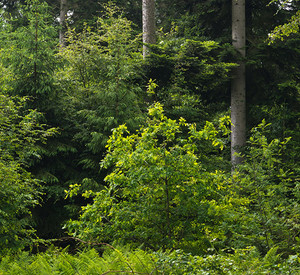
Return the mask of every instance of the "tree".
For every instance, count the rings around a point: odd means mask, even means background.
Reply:
[[[64,101],[72,103],[66,107],[72,115],[72,119],[74,133],[73,139],[80,148],[78,154],[78,161],[83,168],[90,170],[85,178],[90,178],[95,184],[102,184],[103,176],[99,176],[99,157],[105,149],[105,145],[112,129],[125,122],[130,129],[134,129],[143,116],[140,107],[144,102],[138,98],[142,98],[142,91],[135,79],[139,77],[139,73],[142,56],[139,50],[139,36],[134,35],[131,22],[122,16],[116,6],[106,6],[106,12],[104,16],[97,19],[98,28],[94,28],[86,24],[81,32],[71,29],[67,32],[66,37],[68,44],[60,54],[65,66],[57,73],[63,92]]]
[[[11,17],[1,21],[2,26],[0,34],[2,41],[0,45],[1,49],[0,55],[2,64],[11,71],[13,77],[7,79],[8,93],[13,95],[32,96],[34,100],[31,103],[35,104],[34,109],[38,109],[38,111],[45,112],[49,109],[49,103],[47,99],[54,93],[54,86],[53,75],[58,64],[55,56],[57,41],[56,37],[57,33],[52,23],[52,19],[49,6],[44,2],[41,3],[35,0],[30,0],[24,5],[19,6],[19,12],[23,14],[21,20],[24,24],[16,28],[14,26],[19,19]]]
[[[102,163],[103,168],[113,167],[105,180],[108,184],[107,188],[99,192],[87,191],[83,196],[94,197],[93,203],[84,207],[79,220],[75,220],[68,223],[68,227],[71,233],[85,240],[112,241],[120,241],[129,242],[136,245],[141,244],[154,249],[165,248],[181,248],[190,251],[204,252],[210,245],[211,234],[207,233],[213,231],[218,235],[217,225],[220,220],[223,205],[218,205],[223,198],[225,186],[221,186],[222,172],[213,170],[211,173],[201,162],[205,157],[205,151],[197,152],[197,142],[202,143],[204,147],[212,153],[223,148],[223,141],[221,137],[228,134],[229,117],[221,118],[217,127],[208,122],[200,131],[196,130],[196,124],[187,124],[183,118],[178,121],[167,118],[164,114],[161,104],[157,103],[149,111],[149,117],[146,125],[141,127],[135,134],[130,134],[126,126],[121,125],[113,131],[107,145],[107,153]],[[76,192],[77,187],[70,192]]]
[[[143,0],[142,4],[143,22],[143,44],[144,42],[143,50],[143,54],[144,58],[146,57],[147,53],[147,45],[145,44],[154,44],[155,42],[155,0]]]
[[[24,111],[24,107],[26,100],[25,98],[13,98],[0,94],[0,181],[1,185],[0,192],[0,255],[22,248],[26,245],[30,244],[34,232],[32,225],[31,209],[38,204],[41,195],[39,183],[28,171],[28,165],[38,154],[36,143],[44,140],[55,133],[55,129],[44,130],[44,127],[37,122],[39,118],[40,114],[34,110]]]
[[[241,162],[242,158],[236,154],[240,152],[242,147],[246,144],[246,87],[245,68],[245,64],[244,59],[246,55],[246,31],[245,4],[245,0],[232,0],[232,43],[236,50],[240,53],[241,57],[239,63],[239,67],[235,69],[234,73],[234,77],[232,81],[231,96],[231,117],[232,125],[231,132],[232,130],[231,139],[231,155],[232,165],[235,166]]]
[[[53,238],[62,233],[60,224],[67,214],[67,209],[62,206],[68,203],[64,199],[64,189],[68,187],[69,183],[78,178],[78,168],[74,163],[76,148],[74,143],[70,142],[74,134],[72,127],[74,122],[70,120],[70,114],[66,112],[65,103],[62,97],[61,89],[54,77],[59,65],[59,59],[55,55],[58,51],[58,30],[55,26],[52,10],[44,1],[26,1],[26,5],[18,5],[18,12],[23,15],[19,18],[7,16],[1,23],[0,61],[3,68],[3,74],[1,74],[1,88],[6,94],[31,97],[26,101],[24,109],[35,109],[40,112],[39,121],[53,127],[59,127],[60,134],[49,138],[47,144],[40,144],[37,149],[40,157],[31,160],[28,169],[34,176],[43,182],[43,202],[40,206],[35,208],[33,213],[39,237],[46,237]]]

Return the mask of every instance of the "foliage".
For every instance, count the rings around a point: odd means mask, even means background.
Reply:
[[[66,5],[69,12],[67,16],[68,25],[73,29],[74,27],[80,33],[83,29],[85,24],[88,24],[89,26],[96,27],[98,18],[103,16],[106,12],[106,5],[116,4],[122,11],[123,16],[134,23],[134,29],[138,28],[141,29],[141,19],[142,15],[140,11],[141,11],[141,2],[138,0],[120,0],[116,1],[108,0],[102,0],[101,2],[92,0],[84,0],[86,1],[78,0],[74,0],[70,1],[67,1]],[[48,4],[52,7],[55,13],[55,18],[59,18],[60,9],[60,5],[50,0],[46,0]]]
[[[300,18],[300,13],[299,11],[293,16],[292,16],[288,23],[276,27],[269,36],[270,42],[271,43],[272,43],[277,39],[284,40],[284,38],[289,36],[294,33],[298,33],[299,32]]]
[[[221,197],[219,190],[226,187],[221,184],[222,173],[218,171],[209,172],[201,163],[201,151],[198,158],[196,154],[197,148],[195,142],[200,141],[210,148],[210,152],[223,148],[223,141],[219,135],[228,133],[228,117],[220,118],[219,128],[215,128],[212,123],[207,122],[203,130],[197,131],[195,125],[188,125],[182,117],[178,122],[167,118],[163,113],[162,106],[158,103],[149,109],[149,118],[146,126],[142,126],[136,134],[130,135],[126,126],[122,125],[115,129],[108,142],[108,152],[102,163],[103,168],[114,166],[113,171],[104,179],[108,184],[108,189],[95,193],[88,191],[83,196],[94,197],[93,203],[85,206],[79,220],[69,222],[67,227],[73,235],[87,240],[94,239],[105,241],[119,240],[137,244],[142,244],[155,249],[162,248],[180,247],[189,250],[202,251],[207,249],[211,245],[208,240],[209,230],[214,231],[213,225],[217,225],[220,213],[224,206],[220,206],[218,201]]]
[[[30,255],[27,251],[15,256],[7,256],[3,258],[0,264],[0,275],[19,274],[19,275],[32,274],[89,274],[143,274],[148,275],[152,274],[156,275],[163,274],[181,275],[216,274],[220,275],[225,274],[297,274],[300,270],[300,258],[296,255],[290,256],[287,260],[280,262],[273,256],[274,250],[269,252],[267,256],[261,257],[255,248],[249,247],[243,250],[237,250],[232,254],[207,255],[203,257],[190,255],[179,250],[164,252],[160,251],[158,252],[144,251],[140,249],[133,250],[128,247],[114,247],[106,248],[101,258],[95,249],[91,249],[80,252],[75,255],[68,254],[66,250],[59,251],[54,249],[35,255]]]
[[[115,240],[155,248],[178,248],[194,253],[201,253],[203,257],[196,257],[177,251],[155,257],[161,264],[160,272],[169,274],[264,273],[290,273],[299,262],[296,253],[299,248],[299,96],[299,0],[272,0],[252,0],[246,1],[247,23],[247,89],[248,129],[255,126],[245,152],[245,163],[230,175],[226,152],[220,150],[229,140],[219,136],[221,130],[205,120],[218,121],[221,113],[229,112],[229,84],[231,69],[235,67],[236,54],[229,44],[211,41],[207,38],[230,43],[230,1],[220,0],[164,0],[156,1],[158,27],[158,44],[149,46],[151,53],[146,60],[142,60],[140,36],[134,33],[141,25],[140,0],[119,0],[118,5],[127,8],[122,12],[117,8],[106,4],[98,8],[96,1],[69,1],[69,26],[66,47],[58,48],[57,14],[60,7],[52,1],[22,0],[18,1],[2,0],[0,16],[0,88],[1,92],[0,129],[0,181],[2,186],[0,194],[0,254],[22,247],[30,241],[32,230],[29,222],[31,215],[29,208],[37,204],[40,187],[34,177],[42,179],[44,205],[33,210],[39,232],[44,237],[49,238],[62,234],[61,223],[69,213],[77,216],[79,206],[91,202],[83,208],[80,219],[69,222],[68,228],[75,236],[111,241]],[[45,145],[40,142],[41,135],[50,135],[38,122],[60,128],[60,135],[52,136]],[[85,192],[84,196],[63,200],[64,190],[69,185],[74,186],[70,193]],[[150,112],[150,119],[144,120],[146,107],[157,101],[163,103],[167,118],[158,104]],[[109,139],[108,152],[102,164],[106,168],[99,171],[99,164]],[[11,98],[6,95],[29,95],[30,100]],[[265,122],[256,126],[263,118],[273,124],[267,127]],[[132,134],[139,124],[143,125],[136,133]],[[280,263],[282,257],[288,259],[285,263]],[[128,19],[133,19],[137,25],[133,25]],[[272,43],[266,40],[269,33]],[[150,88],[146,94],[147,80]],[[203,256],[206,252],[214,255]],[[222,254],[229,251],[232,255]]]
[[[172,23],[175,23],[179,28],[180,37],[192,38],[199,37],[210,40],[212,39],[220,41],[224,37],[229,36],[230,30],[230,16],[227,15],[230,10],[230,2],[222,0],[196,1],[198,0],[178,0],[174,1],[170,0],[162,0],[156,3],[157,9],[157,25],[159,29],[162,28],[167,31],[172,28]],[[228,38],[225,42],[229,42]]]
[[[38,157],[35,143],[39,141],[44,141],[49,136],[53,135],[55,129],[44,130],[43,125],[39,125],[37,121],[40,114],[33,110],[23,113],[21,112],[26,99],[12,99],[4,95],[0,95],[0,182],[1,186],[0,191],[0,255],[19,248],[23,248],[29,241],[34,231],[30,226],[30,208],[38,204],[38,200],[40,195],[38,181],[32,178],[30,173],[26,171],[27,165],[31,158]]]
[[[61,251],[51,250],[46,252],[31,256],[27,253],[23,253],[17,257],[5,257],[0,264],[0,274],[66,274],[85,274],[90,275],[95,274],[108,274],[112,273],[117,274],[152,274],[155,270],[155,263],[152,255],[140,249],[132,250],[126,247],[111,247],[106,249],[101,258],[96,250],[87,250],[74,255],[68,254],[65,250]]]
[[[90,169],[96,174],[98,173],[99,154],[104,151],[104,147],[112,129],[123,123],[127,123],[131,129],[135,127],[142,117],[140,106],[142,102],[139,98],[142,90],[135,83],[138,73],[139,64],[142,60],[138,42],[139,36],[134,36],[131,22],[120,15],[118,9],[114,6],[106,6],[106,16],[97,20],[98,27],[94,29],[86,24],[82,32],[77,33],[75,29],[69,29],[67,36],[67,46],[61,51],[59,56],[64,60],[65,66],[58,74],[58,80],[65,92],[65,101],[69,102],[70,113],[74,115],[73,120],[77,122],[74,126],[76,133],[73,139],[85,148],[82,153],[80,162],[83,167]]]
[[[269,5],[274,3],[275,1],[279,7],[279,9],[282,9],[292,11],[296,11],[294,15],[289,18],[288,23],[276,26],[273,31],[269,34],[269,38],[268,39],[270,44],[274,43],[277,39],[282,41],[287,37],[291,36],[293,34],[299,33],[300,18],[300,14],[299,10],[297,11],[299,5],[299,0],[294,0],[290,1],[288,0],[280,1],[276,0],[272,0],[269,4]]]
[[[282,162],[282,157],[289,138],[282,141],[275,139],[268,141],[267,137],[269,124],[264,121],[257,127],[253,128],[251,136],[248,143],[248,149],[245,154],[245,163],[239,167],[232,175],[232,180],[240,189],[239,194],[249,199],[250,203],[247,208],[247,212],[241,212],[243,223],[238,225],[240,234],[238,240],[246,245],[254,245],[264,254],[272,248],[277,247],[279,253],[284,256],[291,255],[299,250],[299,235],[300,231],[299,220],[300,215],[299,194],[299,184],[296,173],[290,166],[288,170]],[[233,246],[238,247],[237,243]],[[237,238],[239,234],[235,234]]]
[[[41,113],[38,118],[40,123],[44,123],[52,127],[59,128],[60,133],[54,137],[49,138],[47,144],[39,144],[38,149],[39,158],[32,158],[28,163],[28,169],[34,176],[42,181],[43,197],[43,206],[35,208],[33,213],[38,230],[41,237],[52,237],[62,231],[60,224],[65,217],[67,211],[63,208],[66,203],[64,199],[64,189],[71,183],[79,178],[75,163],[74,156],[77,149],[71,139],[74,133],[70,114],[67,112],[61,90],[55,81],[55,74],[61,62],[56,55],[58,48],[57,31],[53,22],[52,9],[43,1],[31,0],[17,6],[17,11],[23,16],[8,15],[1,17],[0,48],[0,85],[2,91],[10,95],[26,96],[30,98],[25,104],[24,109],[35,109]]]
[[[257,126],[263,118],[272,123],[270,127],[272,139],[279,138],[283,139],[292,136],[293,138],[288,145],[288,155],[298,155],[299,149],[296,140],[298,139],[299,125],[297,118],[299,115],[299,84],[297,80],[300,74],[299,65],[300,60],[299,55],[299,37],[295,36],[283,42],[272,43],[270,46],[264,43],[248,51],[248,59],[247,68],[248,76],[247,81],[252,84],[247,87],[248,99],[248,127],[251,128]],[[285,55],[286,53],[290,58],[286,60]]]
[[[190,122],[198,122],[207,120],[210,115],[215,115],[219,110],[224,111],[222,104],[228,96],[226,89],[230,77],[231,71],[236,65],[234,62],[235,58],[235,54],[233,48],[228,44],[221,45],[214,41],[204,41],[197,39],[187,39],[178,36],[177,27],[173,27],[170,33],[160,33],[160,40],[157,45],[149,45],[150,49],[150,54],[144,66],[146,75],[149,79],[154,79],[158,86],[150,99],[164,103],[166,113],[173,118],[185,117]]]
[[[12,17],[2,21],[1,40],[6,42],[1,43],[1,49],[0,54],[2,71],[1,78],[1,87],[4,92],[10,95],[14,95],[30,97],[30,100],[26,102],[26,108],[36,109],[43,114],[38,118],[43,122],[55,127],[62,126],[58,122],[59,118],[58,103],[59,96],[56,88],[54,84],[54,72],[57,68],[58,62],[55,56],[57,42],[56,37],[56,31],[52,23],[51,11],[48,5],[43,1],[30,0],[18,7],[19,12],[23,15],[21,19]],[[40,153],[45,158],[47,156],[57,154],[57,151],[62,149],[52,143],[51,146],[47,145],[42,147]],[[48,167],[47,172],[48,176],[43,175],[42,170],[44,169],[43,164],[39,161],[40,171],[36,173],[46,182],[51,182],[55,177],[49,170],[55,170]],[[23,24],[17,27],[14,25],[17,20],[22,20]],[[59,143],[57,135],[55,143]]]
[[[11,94],[24,96],[32,96],[38,104],[39,109],[45,111],[48,105],[45,101],[53,91],[53,73],[57,64],[54,57],[54,52],[56,41],[54,38],[56,34],[55,28],[50,23],[52,19],[50,15],[49,7],[44,2],[40,3],[34,0],[26,1],[26,5],[18,7],[23,14],[24,25],[17,28],[14,25],[14,20],[18,20],[12,17],[5,20],[2,17],[1,40],[0,46],[1,48],[1,62],[5,68],[9,69],[11,73],[5,79],[8,87],[7,92]]]
[[[281,158],[289,138],[283,141],[276,139],[269,142],[267,138],[268,126],[264,121],[252,130],[248,149],[245,153],[245,162],[228,176],[220,171],[210,170],[206,158],[207,154],[213,157],[213,145],[222,148],[223,142],[218,136],[218,130],[209,122],[202,131],[197,131],[194,125],[187,124],[182,118],[177,122],[164,116],[161,105],[157,104],[149,110],[149,118],[146,126],[141,127],[137,134],[130,135],[125,125],[115,129],[108,143],[108,152],[102,164],[105,168],[114,165],[113,171],[104,179],[108,182],[108,188],[99,192],[86,191],[84,197],[93,197],[93,203],[85,206],[79,220],[70,221],[67,227],[73,235],[87,240],[94,239],[102,241],[116,240],[128,243],[142,244],[153,249],[164,248],[182,249],[195,253],[201,253],[209,251],[221,251],[222,249],[245,248],[251,245],[264,255],[269,251],[276,248],[277,255],[286,258],[290,255],[294,255],[299,248],[299,184],[297,180],[297,170],[287,170]],[[74,186],[69,195],[76,193],[79,186]],[[196,151],[203,148],[211,148],[203,151]],[[220,129],[226,130],[223,123]],[[205,145],[199,146],[196,140]]]
[[[291,255],[286,261],[278,261],[278,257],[276,255],[276,249],[271,249],[266,256],[261,257],[259,253],[255,247],[248,247],[244,249],[238,249],[229,254],[222,253],[214,255],[196,256],[177,250],[165,253],[158,252],[154,253],[156,256],[157,274],[172,274],[176,275],[187,274],[221,274],[236,274],[234,275],[243,274],[295,274],[299,273],[300,263],[298,255]]]

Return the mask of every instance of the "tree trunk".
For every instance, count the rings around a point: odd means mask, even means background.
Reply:
[[[142,0],[142,8],[143,28],[143,43],[152,44],[156,43],[155,42],[155,0]],[[143,48],[143,57],[145,58],[147,54],[148,50],[146,45],[144,45]]]
[[[239,67],[236,67],[234,77],[232,81],[231,94],[231,119],[232,123],[231,132],[231,160],[233,167],[237,165],[242,162],[242,157],[236,156],[236,153],[239,153],[241,149],[246,143],[246,90],[245,67],[245,63],[242,59],[239,63]],[[245,47],[246,41],[245,9],[245,0],[232,0],[232,41],[233,45],[240,53],[243,59],[246,55],[246,51]]]
[[[65,23],[68,9],[67,8],[67,0],[60,0],[60,12],[59,21],[60,25],[59,38],[59,42],[61,47],[64,47],[65,45]]]

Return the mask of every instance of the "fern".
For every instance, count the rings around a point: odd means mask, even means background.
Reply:
[[[300,270],[300,258],[295,254],[285,261],[277,262],[276,247],[272,248],[264,258],[260,256],[257,249],[253,247],[249,247],[245,249],[236,250],[234,254],[207,255],[202,257],[184,253],[179,250],[163,252],[161,251],[156,252],[146,251],[139,249],[133,250],[127,246],[107,246],[101,258],[96,249],[90,249],[80,252],[75,255],[68,254],[66,250],[58,250],[51,248],[46,252],[35,255],[31,255],[27,252],[23,252],[16,256],[7,256],[3,258],[0,263],[0,275],[47,275],[52,274],[71,275],[75,274],[86,275],[127,274],[137,274],[152,275],[167,274],[179,275],[186,274],[192,275],[207,274],[231,274],[235,275],[244,274],[299,274]]]

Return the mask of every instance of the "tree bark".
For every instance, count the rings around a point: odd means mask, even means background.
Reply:
[[[59,21],[60,25],[59,38],[59,42],[61,47],[64,47],[65,45],[65,29],[67,13],[68,9],[67,8],[67,0],[60,0],[60,12]]]
[[[242,147],[246,145],[246,83],[245,72],[246,72],[244,59],[246,56],[246,35],[245,12],[245,0],[232,0],[232,43],[236,50],[239,51],[242,57],[238,67],[235,70],[231,88],[231,120],[232,124],[231,129],[231,160],[233,167],[241,163],[243,158],[238,156],[235,154],[240,152]]]
[[[155,37],[155,0],[142,0],[142,8],[143,28],[143,44],[144,42],[143,49],[143,57],[145,58],[147,55],[148,51],[147,47],[144,43],[150,44],[154,44],[156,40]]]

